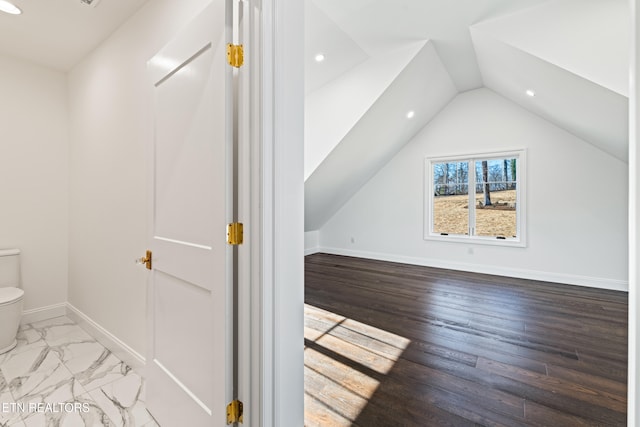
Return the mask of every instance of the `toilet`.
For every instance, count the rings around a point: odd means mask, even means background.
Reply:
[[[22,314],[24,291],[19,288],[20,276],[20,266],[19,261],[20,253],[20,249],[0,249],[0,355],[11,350],[16,346],[17,342],[16,338]]]

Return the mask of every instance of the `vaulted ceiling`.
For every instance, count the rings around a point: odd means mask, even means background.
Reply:
[[[305,109],[305,230],[317,230],[369,179],[460,92],[486,87],[617,158],[627,161],[628,95],[630,21],[629,3],[624,0],[306,0],[305,68],[306,88]],[[314,60],[318,53],[325,55],[322,63]]]

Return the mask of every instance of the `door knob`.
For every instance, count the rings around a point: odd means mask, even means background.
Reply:
[[[152,268],[152,252],[149,250],[146,251],[146,256],[141,258],[136,259],[135,262],[137,264],[144,264],[147,269],[151,270]]]

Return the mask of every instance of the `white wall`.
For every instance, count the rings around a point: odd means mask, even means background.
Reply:
[[[70,165],[69,296],[70,303],[139,353],[145,354],[146,270],[134,264],[134,259],[143,256],[147,242],[147,150],[152,138],[152,94],[145,63],[207,4],[208,0],[151,0],[97,49],[73,69],[69,75],[70,137]]]
[[[325,251],[460,269],[627,290],[627,188],[628,165],[538,117],[487,89],[479,89],[461,94],[411,141],[334,216],[320,231],[320,245]],[[423,240],[423,169],[425,156],[434,156],[496,151],[527,148],[527,219],[528,243],[526,248],[509,248],[492,246],[428,241]],[[559,182],[563,183],[563,191],[547,191]]]
[[[319,230],[304,232],[304,241],[305,255],[309,255],[318,251],[320,243],[320,233]]]
[[[25,310],[63,303],[66,299],[68,271],[67,243],[68,223],[68,121],[66,77],[63,73],[4,56],[0,57],[0,248],[16,247],[22,249],[22,284],[25,291]]]

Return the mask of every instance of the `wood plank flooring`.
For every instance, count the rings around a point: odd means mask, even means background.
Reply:
[[[315,254],[305,257],[305,426],[385,426],[626,426],[627,329],[627,293],[452,271],[324,254]]]

